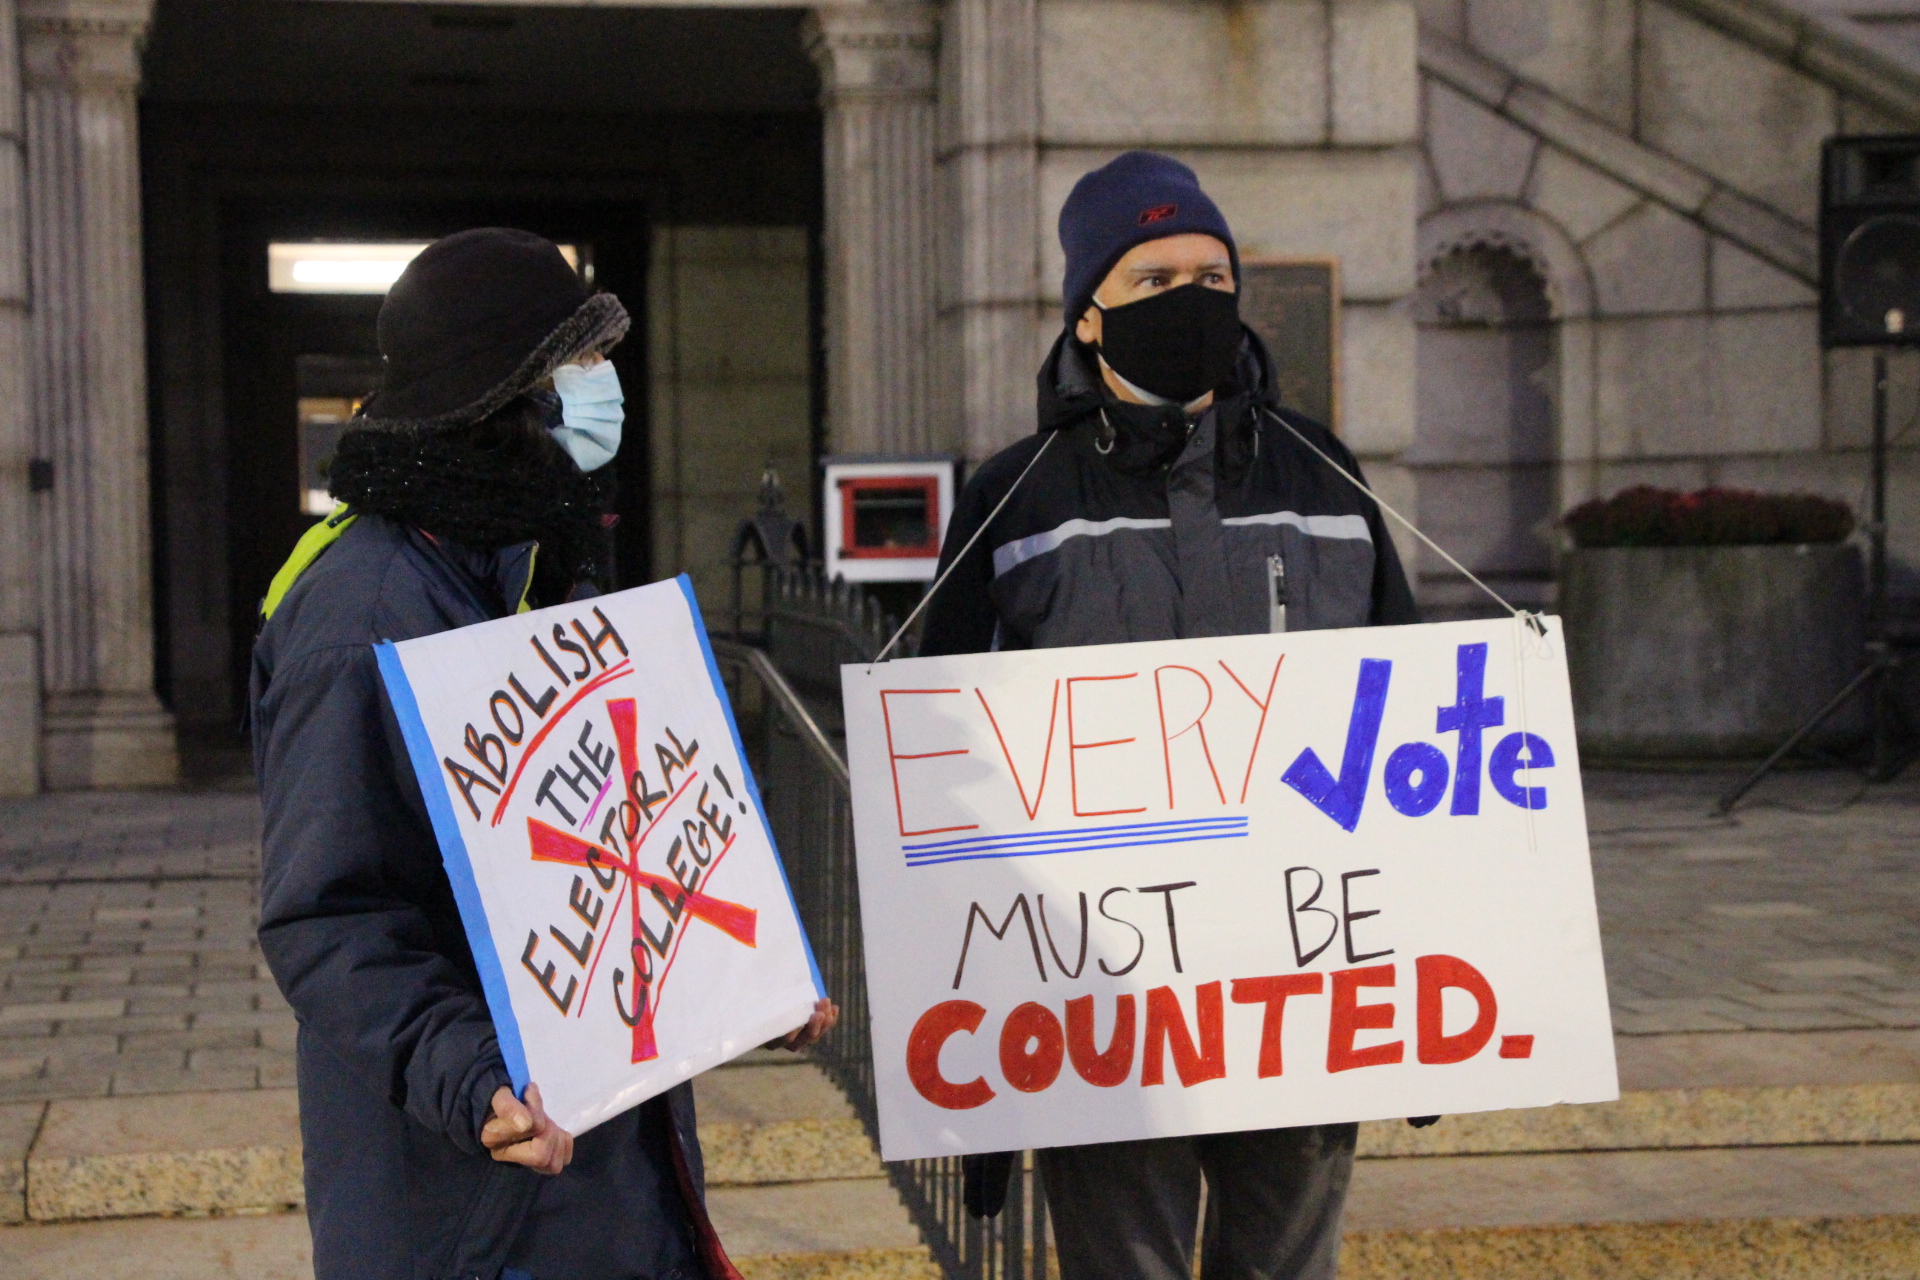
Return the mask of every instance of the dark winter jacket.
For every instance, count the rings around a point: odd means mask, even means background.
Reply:
[[[944,573],[1018,481],[1018,488],[931,602],[919,653],[932,655],[1270,632],[1393,624],[1419,621],[1408,584],[1376,504],[1294,438],[1290,425],[1357,478],[1364,478],[1353,455],[1326,428],[1277,406],[1266,348],[1247,330],[1236,379],[1189,428],[1180,409],[1117,408],[1099,380],[1087,351],[1063,332],[1039,374],[1039,432],[992,457],[967,483],[948,527],[940,567]],[[963,1157],[965,1207],[976,1216],[997,1216],[1004,1202],[1014,1155],[996,1152]]]
[[[1088,350],[1063,333],[1041,369],[1041,430],[989,459],[960,494],[941,554],[943,573],[1017,482],[1020,487],[928,606],[921,654],[1094,645],[1270,631],[1306,631],[1420,621],[1378,506],[1286,430],[1288,424],[1358,479],[1360,462],[1325,427],[1278,406],[1266,348],[1247,329],[1234,382],[1191,427],[1180,410],[1119,409],[1099,381]],[[999,1215],[1014,1162],[1012,1152],[964,1156],[966,1208],[977,1218]]]
[[[509,1079],[441,857],[376,666],[374,642],[415,638],[511,614],[525,598],[535,550],[531,543],[478,557],[372,515],[359,517],[277,600],[254,648],[250,716],[265,819],[260,942],[272,972],[299,1019],[298,1072],[308,1208],[318,1280],[494,1280],[506,1267],[544,1279],[732,1276],[706,1219],[691,1089],[686,1084],[579,1137],[573,1165],[556,1178],[490,1159],[479,1139],[493,1093]]]
[[[1417,622],[1412,596],[1377,505],[1295,438],[1289,424],[1356,477],[1361,473],[1351,453],[1326,429],[1273,403],[1268,354],[1249,329],[1236,380],[1188,430],[1179,409],[1118,408],[1105,393],[1085,350],[1063,333],[1039,375],[1039,432],[989,459],[966,485],[949,526],[940,567],[945,571],[1051,437],[1054,441],[931,603],[920,652],[930,655],[1268,632],[1278,626],[1281,602],[1287,631]]]

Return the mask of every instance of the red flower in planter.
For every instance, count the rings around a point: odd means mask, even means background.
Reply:
[[[1855,527],[1853,511],[1844,503],[1810,494],[1773,494],[1713,487],[1685,493],[1643,485],[1628,488],[1610,498],[1590,500],[1567,513],[1562,521],[1578,547],[1749,545],[1828,543],[1845,540]]]

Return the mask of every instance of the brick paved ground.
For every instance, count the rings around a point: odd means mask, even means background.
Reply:
[[[261,962],[254,936],[258,867],[258,808],[249,792],[73,794],[0,805],[0,1101],[292,1085],[294,1020]]]
[[[261,962],[255,940],[258,806],[245,791],[57,796],[0,804],[0,1101],[293,1084],[293,1020]],[[1586,779],[1595,868],[1618,1031],[1629,1034],[1711,1030],[1920,1027],[1920,765],[1907,777],[1836,808],[1861,790],[1847,774],[1801,773],[1772,781],[1729,820],[1708,816],[1725,775],[1604,773]]]
[[[1712,799],[1730,781],[1727,775],[1595,774],[1587,778],[1589,821],[1616,1027],[1622,1034],[1754,1029],[1789,1030],[1920,1026],[1920,765],[1889,786],[1866,789],[1847,773],[1796,773],[1769,780],[1727,820],[1710,817]]]

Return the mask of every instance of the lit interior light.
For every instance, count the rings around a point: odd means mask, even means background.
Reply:
[[[295,283],[317,285],[376,286],[385,291],[397,279],[407,264],[397,260],[353,260],[295,259],[291,267],[291,278]]]
[[[427,242],[275,242],[268,245],[268,276],[272,293],[346,294],[384,295],[416,255],[427,246]],[[562,244],[559,248],[571,267],[580,270],[580,256],[575,246]]]

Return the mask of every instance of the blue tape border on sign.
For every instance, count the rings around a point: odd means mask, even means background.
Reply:
[[[725,717],[747,789],[774,853],[776,868],[779,872],[797,923],[817,994],[821,999],[828,996],[823,979],[786,873],[758,787],[739,732],[728,695],[709,641],[702,614],[689,575],[682,573],[675,580],[685,599],[717,699]]]
[[[469,855],[444,783],[439,779],[439,763],[395,644],[387,642],[373,646],[379,667],[418,779],[468,938],[494,1024],[497,1041],[516,1094],[523,1097],[530,1078],[524,1046]]]

